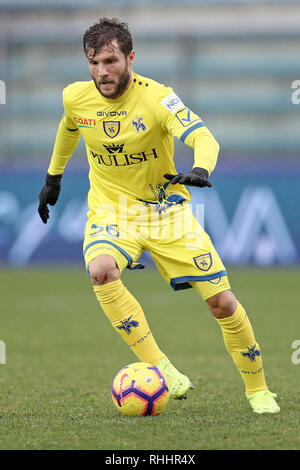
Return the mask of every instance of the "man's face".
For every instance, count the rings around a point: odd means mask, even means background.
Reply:
[[[122,95],[129,85],[131,81],[132,75],[131,69],[134,57],[134,51],[131,51],[127,58],[120,49],[120,48],[116,39],[113,39],[110,44],[102,47],[93,58],[94,50],[92,49],[88,50],[87,56],[90,72],[96,86],[99,91],[104,97],[114,99]]]

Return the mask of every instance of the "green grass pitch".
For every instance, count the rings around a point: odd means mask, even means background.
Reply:
[[[162,416],[133,418],[122,416],[114,406],[110,393],[113,376],[126,364],[135,362],[136,358],[113,330],[99,306],[83,267],[52,268],[16,270],[1,268],[0,273],[1,307],[0,338],[6,345],[6,365],[0,365],[0,449],[104,449],[133,450],[270,449],[299,449],[299,388],[300,366],[292,363],[292,341],[300,339],[299,318],[300,302],[299,298],[300,271],[296,269],[229,269],[232,288],[246,309],[254,327],[256,338],[261,347],[267,381],[271,390],[278,393],[278,402],[282,411],[276,415],[254,415],[245,399],[242,381],[225,348],[219,327],[198,294],[193,291],[173,292],[153,269],[124,273],[123,281],[142,304],[152,330],[160,346],[176,366],[190,377],[196,387],[185,401],[170,401]]]

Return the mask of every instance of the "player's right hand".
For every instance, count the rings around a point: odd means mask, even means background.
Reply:
[[[44,187],[42,189],[39,195],[39,204],[38,211],[42,221],[46,224],[49,217],[49,210],[46,204],[54,205],[57,201],[60,193],[61,185],[61,181],[62,175],[50,175],[47,173]]]

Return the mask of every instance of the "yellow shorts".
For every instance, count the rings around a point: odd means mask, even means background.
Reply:
[[[128,214],[126,218],[112,216],[110,211],[101,215],[90,215],[86,226],[83,250],[87,270],[91,260],[102,254],[109,254],[113,256],[121,272],[126,268],[133,269],[144,268],[138,261],[144,251],[148,251],[162,276],[174,290],[181,290],[193,287],[198,291],[204,300],[222,291],[230,289],[226,270],[208,235],[193,215],[189,204],[175,205],[159,214],[152,207],[142,208],[139,215]]]

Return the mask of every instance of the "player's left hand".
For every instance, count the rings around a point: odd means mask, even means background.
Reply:
[[[202,168],[194,167],[191,172],[184,174],[180,173],[176,175],[168,174],[164,174],[165,178],[170,181],[171,184],[183,184],[188,186],[203,187],[212,187],[212,184],[208,180],[209,174],[207,170]]]

